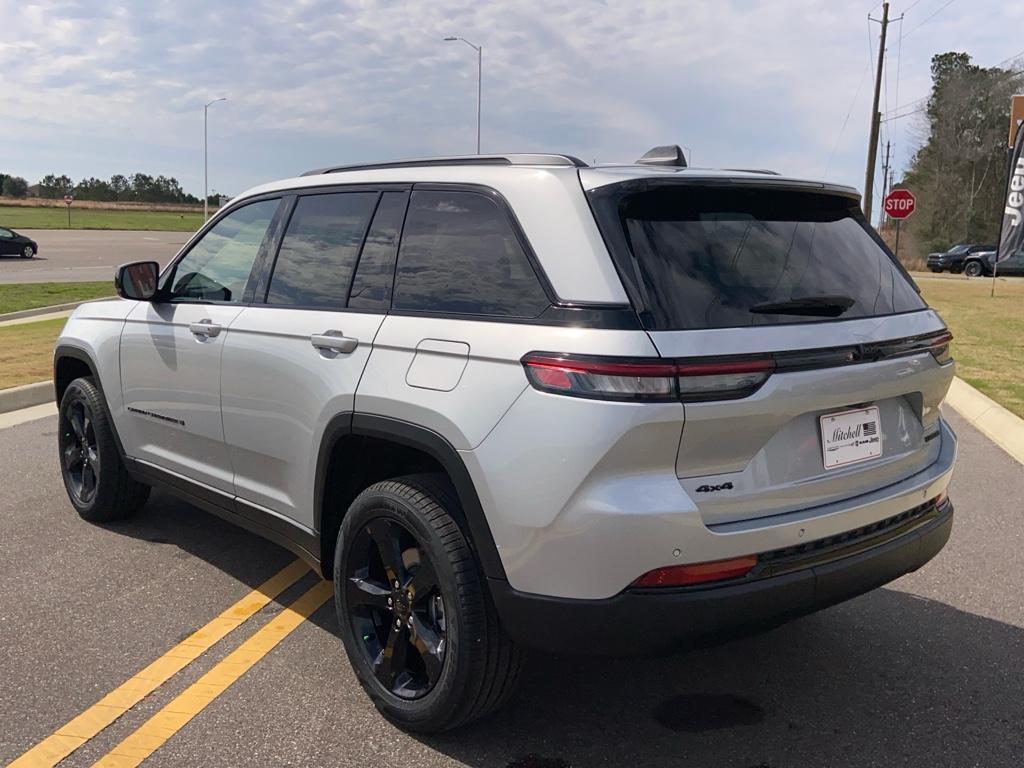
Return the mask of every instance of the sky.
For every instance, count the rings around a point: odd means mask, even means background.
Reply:
[[[51,171],[78,178],[137,172],[174,176],[194,195],[203,191],[203,103],[224,95],[209,111],[209,183],[211,191],[234,195],[251,186],[326,165],[475,151],[477,53],[462,43],[443,42],[445,36],[461,36],[483,47],[482,152],[566,152],[596,162],[632,161],[654,145],[677,143],[688,148],[696,166],[766,168],[863,187],[878,25],[881,6],[868,0],[637,0],[626,2],[583,0],[291,0],[287,3],[246,0],[44,1],[0,0],[0,170],[36,181]],[[905,20],[890,26],[886,73],[880,108],[891,116],[909,111],[929,90],[929,59],[936,51],[963,50],[987,67],[1024,54],[1024,39],[1008,31],[1023,28],[1024,6],[988,0],[893,0],[889,16]],[[893,141],[896,168],[906,165],[920,136],[918,116],[883,122],[882,141]]]

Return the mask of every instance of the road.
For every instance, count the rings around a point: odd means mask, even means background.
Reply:
[[[185,232],[88,230],[18,230],[39,243],[39,253],[34,259],[28,260],[15,257],[0,257],[0,284],[39,282],[81,282],[113,279],[116,266],[127,262],[150,259],[158,261],[163,266],[172,258],[191,235]]]
[[[1021,523],[1024,476],[1021,466],[952,413],[948,417],[961,438],[961,461],[952,489],[958,519],[948,548],[920,571],[871,594],[760,636],[670,659],[618,660],[532,656],[519,696],[507,710],[483,722],[446,735],[415,739],[381,720],[359,689],[343,657],[330,602],[319,609],[157,749],[147,766],[234,765],[451,766],[543,768],[610,766],[794,766],[1019,766],[1024,749],[1024,698],[1020,694],[1020,663],[1024,656],[1024,528]],[[0,645],[2,656],[0,763],[18,757],[293,560],[285,551],[166,496],[156,495],[135,520],[106,526],[87,525],[71,512],[57,473],[54,416],[0,430],[0,459],[5,479],[0,505]],[[309,574],[74,753],[63,765],[92,765],[266,623],[289,613],[282,609],[314,582]]]

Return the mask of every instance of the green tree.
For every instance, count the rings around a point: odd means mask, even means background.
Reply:
[[[931,67],[933,88],[927,104],[920,145],[904,178],[904,185],[913,190],[918,197],[918,209],[909,222],[917,241],[929,250],[944,250],[957,242],[995,242],[998,235],[1007,160],[1006,136],[1009,119],[1010,97],[1024,85],[1024,75],[1013,69],[985,68],[975,65],[967,53],[948,52],[933,56]]]
[[[28,184],[24,178],[16,176],[4,175],[2,182],[1,193],[5,196],[17,198],[23,198],[27,196]]]
[[[70,178],[66,175],[47,174],[40,182],[40,197],[51,199],[62,197],[73,190],[74,184]]]

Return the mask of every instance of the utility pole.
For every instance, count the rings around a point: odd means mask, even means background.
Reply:
[[[884,202],[891,185],[890,157],[891,155],[891,141],[887,141],[886,146],[885,159],[883,164],[882,175],[883,179],[882,196],[883,205],[880,207],[878,219],[878,230],[881,231],[885,219]]]
[[[873,188],[876,157],[878,150],[878,135],[881,116],[878,110],[882,80],[887,30],[889,22],[888,14],[889,8],[889,2],[883,2],[883,14],[881,22],[881,30],[877,61],[875,84],[871,116],[871,121],[863,202],[863,208],[866,220],[870,222],[872,214]]]

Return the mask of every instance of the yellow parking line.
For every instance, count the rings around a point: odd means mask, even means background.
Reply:
[[[178,672],[305,575],[310,568],[303,561],[296,560],[273,576],[204,626],[179,643],[117,688],[11,763],[8,768],[34,768],[54,766],[95,736]]]
[[[169,703],[93,765],[108,768],[125,768],[138,765],[153,753],[319,608],[330,599],[332,592],[331,582],[321,581],[310,589]]]

